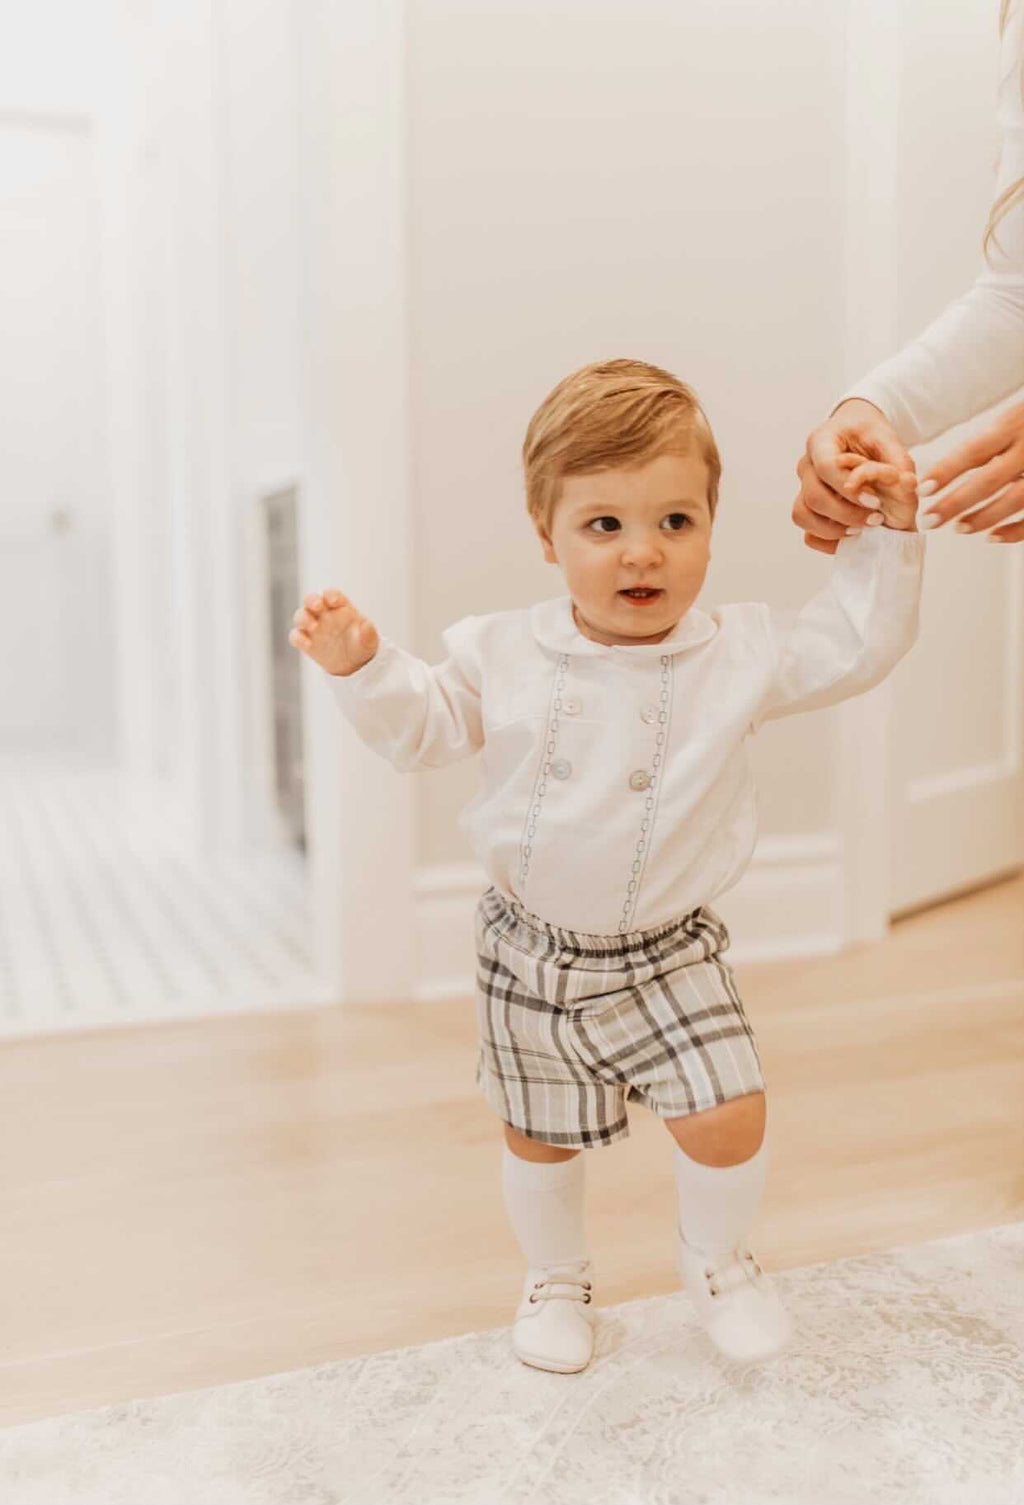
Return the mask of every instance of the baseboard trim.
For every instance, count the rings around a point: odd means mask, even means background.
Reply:
[[[737,886],[721,897],[714,906],[728,926],[733,941],[728,957],[735,964],[830,954],[842,948],[842,843],[836,834],[767,837],[759,843],[749,868]],[[475,961],[473,955],[473,914],[477,900],[490,881],[475,862],[433,865],[418,869],[414,883],[418,949],[416,999],[424,1002],[473,996],[475,989]]]

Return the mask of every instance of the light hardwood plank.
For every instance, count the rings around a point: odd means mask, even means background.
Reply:
[[[0,1048],[3,1129],[0,1180],[6,1224],[0,1266],[6,1308],[0,1380],[0,1421],[5,1424],[135,1397],[206,1386],[509,1323],[523,1268],[500,1202],[500,1126],[474,1086],[475,1029],[472,999],[244,1016],[11,1042]],[[1018,878],[899,922],[882,944],[828,957],[737,968],[738,980],[760,1044],[769,1086],[770,1171],[754,1243],[769,1269],[831,1260],[1024,1218],[1024,878]],[[633,1107],[630,1140],[588,1155],[588,1219],[602,1305],[677,1289],[671,1244],[674,1198],[669,1135],[654,1118]]]

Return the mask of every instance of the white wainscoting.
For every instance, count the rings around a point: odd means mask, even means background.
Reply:
[[[837,834],[768,837],[759,843],[750,866],[740,882],[713,905],[729,927],[732,940],[730,961],[740,963],[831,953],[842,947],[843,883],[842,843]],[[415,877],[415,907],[418,950],[415,996],[421,1002],[473,995],[475,987],[473,916],[477,899],[489,882],[476,862],[421,867]]]

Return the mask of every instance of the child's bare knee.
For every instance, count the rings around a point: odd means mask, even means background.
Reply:
[[[763,1141],[766,1122],[765,1092],[759,1091],[735,1099],[711,1109],[666,1121],[666,1125],[681,1149],[699,1163],[714,1167],[724,1167],[742,1163],[757,1153]]]
[[[572,1158],[579,1153],[579,1149],[567,1149],[553,1146],[537,1139],[529,1138],[521,1134],[510,1125],[506,1123],[504,1127],[506,1143],[511,1151],[519,1158],[534,1162],[549,1163],[564,1161]]]

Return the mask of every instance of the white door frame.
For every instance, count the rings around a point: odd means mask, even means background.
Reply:
[[[405,18],[402,0],[305,0],[294,8],[298,62],[303,466],[300,476],[299,554],[302,591],[336,585],[376,622],[382,635],[408,647],[413,617],[405,145]],[[304,660],[303,687],[307,848],[315,965],[333,985],[338,1001],[412,999],[417,960],[414,887],[415,819],[413,778],[397,772],[358,740],[333,703],[323,671]]]
[[[160,728],[151,690],[158,649],[144,631],[153,572],[169,563],[152,559],[139,498],[153,482],[154,459],[139,394],[143,365],[139,228],[142,175],[157,173],[155,195],[169,237],[166,322],[174,336],[164,371],[168,422],[189,470],[161,477],[179,529],[183,724],[176,816],[187,840],[201,851],[233,846],[245,837],[248,819],[237,774],[244,766],[245,686],[239,630],[244,582],[236,546],[245,501],[233,472],[230,387],[233,348],[222,289],[226,262],[221,18],[216,0],[188,0],[173,13],[156,15],[148,37],[128,28],[119,35],[124,67],[100,120],[116,550],[121,761],[128,783],[149,797],[158,763]],[[299,80],[295,146],[299,177],[303,458],[298,470],[300,570],[303,590],[338,583],[399,644],[411,639],[412,605],[408,400],[404,8],[401,0],[305,0],[290,7],[295,66]],[[395,999],[413,997],[417,952],[413,885],[415,829],[412,783],[359,743],[334,706],[321,671],[304,662],[303,676],[310,909],[314,962],[339,997]],[[178,82],[188,90],[188,121],[159,102]]]
[[[845,316],[844,377],[850,384],[897,348],[898,202],[897,194],[900,68],[900,5],[892,0],[849,0],[847,13],[846,132]],[[889,824],[887,816],[890,771],[888,754],[890,686],[885,682],[866,694],[844,702],[837,708],[838,756],[836,762],[836,822],[842,839],[840,936],[842,945],[881,939],[888,929]]]
[[[238,848],[243,840],[243,800],[238,771],[244,766],[240,627],[242,578],[238,568],[237,503],[232,484],[229,388],[231,355],[225,298],[222,71],[217,0],[186,0],[172,11],[154,11],[148,34],[126,23],[117,35],[122,57],[100,119],[106,307],[118,633],[119,758],[128,790],[172,801],[184,838],[199,852]],[[171,559],[156,556],[151,525],[166,512],[181,596],[173,613],[181,675],[180,716],[171,781],[162,780],[164,723],[158,706],[161,642],[146,626],[166,592],[153,586],[171,577]],[[154,319],[163,336],[157,346],[162,413],[168,434],[167,457],[156,447],[144,398],[149,377],[146,331]],[[156,241],[167,252],[158,273],[159,300],[147,299],[145,215],[158,217]],[[179,88],[188,92],[188,109],[172,107]]]

